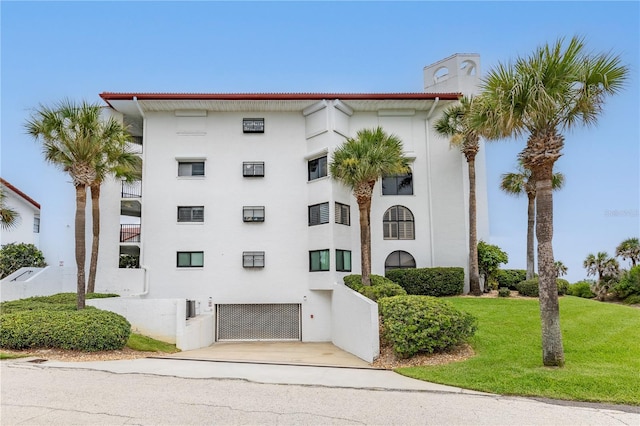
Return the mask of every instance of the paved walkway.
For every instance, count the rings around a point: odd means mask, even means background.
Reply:
[[[291,342],[218,342],[208,347],[164,356],[156,358],[232,362],[289,365],[320,366],[359,368],[373,368],[370,364],[354,355],[339,348],[328,342],[313,343]]]

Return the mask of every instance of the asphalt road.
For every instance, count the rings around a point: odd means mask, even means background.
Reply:
[[[0,424],[5,425],[287,425],[337,425],[356,424],[381,425],[640,425],[640,414],[610,409],[556,405],[529,399],[435,391],[361,389],[346,387],[255,383],[244,379],[190,378],[144,373],[122,373],[78,368],[50,367],[22,362],[3,361],[0,365]]]

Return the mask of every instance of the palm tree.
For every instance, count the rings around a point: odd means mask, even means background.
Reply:
[[[13,228],[17,225],[20,216],[18,212],[14,209],[6,205],[6,198],[7,196],[3,187],[0,187],[0,228],[4,230],[9,230]]]
[[[588,276],[597,276],[597,280],[595,288],[598,300],[604,300],[609,287],[609,283],[619,275],[619,264],[615,258],[609,257],[608,253],[604,252],[598,252],[597,255],[589,254],[583,264],[587,271]]]
[[[526,248],[527,260],[526,279],[533,279],[535,275],[534,246],[535,212],[536,184],[531,172],[523,166],[522,161],[519,161],[517,172],[503,174],[501,178],[500,187],[505,193],[518,197],[523,194],[526,194],[528,199],[527,218],[527,250]],[[553,174],[552,183],[553,190],[560,189],[564,184],[565,179],[563,174],[558,172]]]
[[[552,190],[553,166],[562,153],[565,138],[561,132],[578,126],[595,124],[604,104],[606,96],[615,94],[623,88],[629,72],[619,57],[611,54],[592,54],[586,51],[583,39],[574,37],[567,43],[561,38],[553,44],[539,47],[530,56],[516,59],[515,63],[501,64],[489,72],[483,83],[483,97],[488,100],[473,120],[488,130],[486,136],[498,138],[528,134],[527,145],[520,155],[524,167],[531,171],[536,181],[536,235],[538,243],[538,256],[543,357],[544,366],[564,366],[564,353],[559,318],[559,309],[552,243],[553,233],[553,203]]]
[[[475,99],[471,97],[462,97],[459,104],[454,105],[445,110],[440,119],[435,123],[434,128],[439,134],[449,137],[452,145],[457,146],[465,157],[468,166],[469,188],[469,273],[470,293],[476,296],[482,296],[482,290],[480,286],[477,248],[476,189],[475,158],[480,148],[478,132],[471,127],[468,122],[469,114]]]
[[[333,152],[329,168],[332,177],[350,188],[358,203],[360,223],[361,259],[361,273],[363,285],[370,285],[371,258],[370,213],[374,185],[382,176],[406,173],[409,169],[408,160],[404,155],[401,139],[394,135],[389,135],[380,127],[373,129],[363,129],[357,132],[357,138],[349,138]]]
[[[640,262],[640,240],[637,238],[629,238],[620,243],[616,249],[616,256],[620,257],[624,260],[630,259],[633,267],[635,267],[638,262]]]
[[[90,265],[87,286],[87,293],[94,293],[96,280],[100,233],[100,209],[99,202],[101,185],[106,178],[111,175],[123,180],[130,182],[140,177],[141,161],[139,156],[127,151],[127,141],[129,141],[129,135],[120,123],[114,120],[105,121],[104,138],[104,153],[96,167],[96,178],[90,185],[92,213],[92,243]]]
[[[560,261],[556,261],[555,260],[554,265],[556,272],[556,277],[559,277],[567,275],[568,269],[566,265],[564,265],[564,263]]]
[[[85,284],[86,240],[85,231],[86,189],[99,178],[99,167],[104,161],[112,141],[122,138],[111,121],[101,119],[101,106],[84,102],[78,104],[70,100],[66,99],[51,107],[41,105],[31,116],[25,125],[27,132],[37,141],[42,143],[44,157],[46,161],[55,165],[70,175],[76,192],[75,235],[75,246],[77,273],[77,309],[85,309]]]

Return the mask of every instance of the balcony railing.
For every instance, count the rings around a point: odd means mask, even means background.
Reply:
[[[141,189],[142,191],[141,181],[136,181],[130,182],[122,181],[122,185],[121,196],[123,198],[141,198]]]
[[[141,224],[120,224],[120,242],[129,243],[133,243],[140,242]]]

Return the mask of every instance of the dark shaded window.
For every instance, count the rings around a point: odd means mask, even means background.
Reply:
[[[259,252],[243,252],[243,268],[263,268],[265,265],[265,252],[261,251]]]
[[[382,195],[413,195],[413,186],[412,173],[410,172],[406,174],[383,177],[382,182]]]
[[[202,251],[197,252],[177,252],[177,267],[181,268],[184,267],[203,267],[203,260],[204,256]]]
[[[308,181],[314,180],[323,177],[327,176],[327,156],[325,156],[312,160],[308,161]]]
[[[416,264],[415,260],[412,255],[405,251],[394,251],[386,257],[385,266],[385,271],[396,269],[404,269],[415,268]]]
[[[192,162],[184,162],[180,161],[178,164],[178,176],[204,176],[205,174],[204,161]]]
[[[265,218],[265,206],[243,206],[243,222],[264,222]]]
[[[336,249],[336,271],[345,272],[351,272],[351,251],[345,250]]]
[[[243,118],[243,133],[264,133],[265,123],[263,118]]]
[[[349,226],[350,224],[350,206],[348,205],[336,202],[335,205],[335,223],[337,223]]]
[[[179,206],[177,209],[177,222],[203,222],[204,218],[204,206]]]
[[[243,177],[264,177],[264,162],[243,162]]]
[[[309,270],[313,272],[314,271],[329,271],[330,267],[330,253],[328,249],[324,250],[309,251]]]
[[[329,223],[329,202],[313,205],[308,207],[308,222],[309,226]]]
[[[397,205],[390,208],[386,211],[383,217],[383,233],[384,239],[390,239],[411,240],[415,239],[414,224],[414,217],[410,210],[406,207]]]

